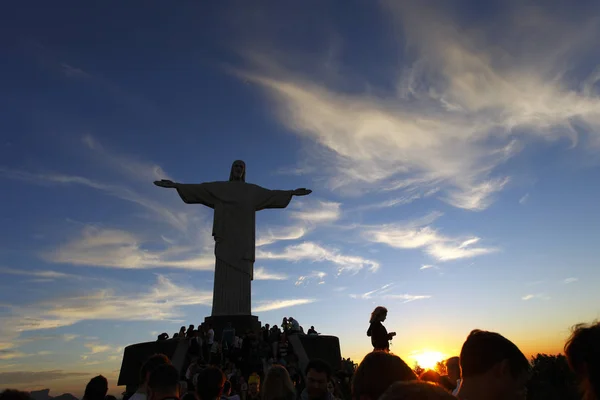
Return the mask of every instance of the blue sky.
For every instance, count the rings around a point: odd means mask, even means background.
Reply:
[[[341,337],[343,354],[359,360],[371,347],[365,335],[370,311],[379,304],[389,307],[388,329],[398,331],[392,350],[411,361],[427,350],[454,356],[471,328],[491,329],[505,334],[527,352],[559,352],[572,324],[597,319],[599,196],[600,59],[595,50],[600,26],[597,4],[580,1],[576,10],[567,1],[503,2],[379,1],[281,2],[259,5],[247,2],[141,2],[89,4],[65,2],[4,3],[0,30],[5,57],[0,69],[1,94],[0,183],[3,187],[0,214],[0,387],[43,388],[80,394],[92,374],[103,373],[115,384],[123,347],[201,320],[210,313],[213,262],[210,209],[184,204],[175,193],[151,185],[159,177],[187,183],[227,179],[232,160],[246,160],[248,181],[273,189],[312,188],[310,197],[295,198],[287,210],[269,210],[258,213],[253,309],[263,322],[278,324],[284,316],[294,316],[304,326]]]

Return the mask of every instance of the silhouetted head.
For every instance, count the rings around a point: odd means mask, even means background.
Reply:
[[[388,311],[385,307],[381,306],[377,306],[371,314],[370,321],[370,323],[377,322],[382,322],[386,319]]]
[[[462,347],[460,355],[460,363],[462,375],[461,392],[470,387],[485,388],[486,394],[481,393],[482,396],[491,399],[526,399],[526,386],[529,376],[530,364],[525,356],[514,343],[497,333],[479,330],[472,330]]]
[[[565,354],[571,368],[575,373],[580,383],[582,389],[585,395],[584,400],[597,399],[600,394],[600,322],[593,325],[578,324],[574,327],[572,335],[565,344]]]
[[[167,398],[179,398],[179,374],[177,370],[173,365],[167,364],[163,364],[154,369],[150,374],[147,387],[147,400],[159,400]]]
[[[461,377],[460,364],[459,357],[451,357],[445,361],[446,371],[447,369],[447,374],[450,380],[455,384]]]
[[[140,371],[140,384],[147,384],[149,378],[152,371],[158,367],[167,364],[171,364],[170,360],[166,355],[162,354],[157,354],[150,356],[147,360],[143,365]]]
[[[217,399],[221,396],[225,384],[226,378],[220,369],[215,367],[208,367],[200,372],[198,376],[196,390],[199,400],[213,400]]]
[[[245,182],[246,172],[246,166],[244,161],[240,160],[235,160],[232,165],[230,174],[229,181],[240,181]]]
[[[416,375],[410,367],[398,356],[383,352],[372,352],[365,357],[356,370],[352,383],[352,398],[355,400],[377,400],[395,381],[409,381],[418,379]]]
[[[296,396],[294,385],[287,370],[282,365],[273,365],[267,372],[261,390],[261,396],[263,400],[295,400]]]
[[[104,400],[108,390],[108,382],[106,378],[102,375],[98,375],[90,380],[85,389],[84,398],[86,400]]]
[[[380,398],[380,400],[456,400],[456,398],[442,388],[434,384],[426,382],[412,381],[408,382],[398,382],[393,384],[389,388]]]
[[[306,376],[306,388],[309,399],[321,399],[326,397],[328,383],[332,375],[332,371],[330,365],[325,361],[318,359],[314,359],[309,362],[305,370]]]
[[[441,380],[441,377],[439,373],[433,370],[430,369],[425,371],[419,376],[419,380],[427,382],[431,382],[437,384],[439,384]]]

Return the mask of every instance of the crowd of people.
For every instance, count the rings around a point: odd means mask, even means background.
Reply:
[[[499,333],[474,329],[465,340],[459,355],[445,361],[445,374],[441,375],[432,371],[425,371],[420,376],[400,357],[389,352],[389,341],[395,336],[382,327],[388,313],[384,307],[377,307],[372,314],[368,332],[374,348],[357,367],[349,360],[343,360],[342,368],[336,372],[326,361],[313,358],[302,372],[299,367],[293,348],[279,347],[284,337],[302,332],[287,318],[282,328],[265,326],[257,333],[250,332],[237,340],[231,349],[224,341],[228,340],[224,332],[221,339],[221,351],[216,353],[193,350],[189,353],[190,363],[184,374],[172,365],[168,357],[162,354],[153,355],[141,367],[137,392],[124,395],[124,400],[416,400],[424,399],[499,400],[523,400],[527,398],[527,383],[530,376],[531,364],[519,348]],[[565,353],[569,364],[580,384],[583,400],[600,400],[600,323],[590,325],[577,325],[565,345]],[[98,376],[89,381],[83,400],[107,400],[108,383],[104,377]],[[190,327],[179,332],[178,336],[215,342],[211,326],[202,334]],[[28,400],[27,393],[6,389],[0,396],[0,400]]]

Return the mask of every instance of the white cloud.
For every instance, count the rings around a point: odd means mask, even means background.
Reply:
[[[398,300],[404,300],[404,303],[406,303],[418,300],[427,299],[431,298],[433,296],[427,295],[396,294],[390,294],[388,293],[394,289],[394,283],[389,283],[391,284],[386,284],[376,289],[360,294],[351,294],[350,297],[356,299],[368,300],[375,299]]]
[[[270,311],[301,305],[312,303],[316,301],[315,299],[290,299],[286,300],[272,300],[258,301],[256,306],[253,307],[253,312],[265,312]]]
[[[550,297],[544,294],[528,294],[524,296],[523,295],[522,300],[527,301],[537,299],[545,300],[549,300],[550,298]]]
[[[89,351],[88,355],[93,355],[106,352],[113,350],[112,346],[100,344],[98,343],[85,343],[84,346],[89,349]]]
[[[420,270],[427,270],[425,269],[437,268],[434,265],[422,265],[420,268]]]
[[[293,226],[276,228],[270,228],[262,231],[258,233],[256,241],[256,247],[272,244],[278,241],[296,240],[301,238],[309,231],[308,227],[301,225],[297,225]]]
[[[340,207],[341,203],[325,201],[318,201],[314,202],[307,202],[305,203],[302,211],[291,211],[291,217],[309,223],[323,223],[336,221],[340,218],[341,212]]]
[[[428,254],[439,261],[447,261],[478,256],[491,253],[498,249],[487,247],[474,247],[481,239],[473,236],[467,237],[450,237],[442,234],[436,229],[427,224],[434,219],[435,215],[434,216],[399,224],[394,224],[371,227],[366,227],[363,233],[364,238],[372,242],[385,244],[392,247],[403,249],[415,249],[422,248]]]
[[[263,267],[255,267],[254,270],[254,280],[287,280],[288,276],[284,274],[270,271],[268,271]]]
[[[429,299],[433,296],[427,295],[422,295],[400,294],[390,294],[392,295],[388,295],[384,296],[385,299],[394,300],[404,300],[404,303],[412,302],[413,301],[427,299]]]
[[[570,277],[564,280],[565,285],[566,284],[569,284],[577,282],[579,279],[575,277]]]
[[[188,246],[172,246],[160,251],[152,251],[143,247],[144,239],[126,231],[111,229],[103,229],[92,226],[86,226],[78,236],[69,242],[43,254],[44,259],[51,262],[77,265],[133,269],[158,268],[176,268],[198,270],[214,270],[214,255],[207,249],[198,253],[198,249]]]
[[[114,290],[108,289],[91,290],[85,295],[54,297],[30,305],[12,306],[0,314],[0,330],[3,340],[10,341],[18,336],[20,332],[33,331],[69,326],[82,321],[93,320],[152,321],[168,321],[184,316],[179,307],[194,305],[210,305],[212,301],[212,292],[200,290],[190,287],[177,285],[165,276],[158,275],[156,285],[144,288],[140,293],[117,294]]]
[[[336,249],[326,248],[312,242],[306,242],[296,245],[287,246],[282,252],[266,251],[259,249],[256,254],[256,259],[274,259],[285,260],[295,262],[307,260],[313,262],[330,262],[336,265],[339,273],[348,271],[353,272],[357,272],[366,267],[375,272],[379,267],[379,263],[359,256],[346,255],[342,254]]]
[[[0,267],[0,273],[7,274],[16,275],[29,276],[43,278],[50,280],[67,278],[76,279],[80,278],[78,275],[68,274],[50,270],[32,270],[16,269]]]
[[[529,194],[528,192],[527,194],[526,194],[522,197],[519,199],[519,204],[523,205],[527,203],[528,200],[530,195]]]
[[[313,281],[317,281],[317,284],[323,284],[325,283],[324,278],[328,275],[324,272],[320,271],[312,271],[310,274],[299,276],[295,283],[296,286],[306,285]]]
[[[396,181],[412,181],[420,187],[440,186],[443,192],[442,198],[454,206],[471,210],[483,210],[491,204],[495,195],[507,185],[510,178],[497,171],[497,167],[539,138],[549,141],[564,138],[577,142],[578,134],[574,126],[575,121],[590,134],[588,145],[597,140],[600,124],[600,99],[597,95],[598,72],[578,81],[571,74],[594,48],[600,25],[592,15],[584,16],[576,22],[566,20],[563,13],[552,14],[546,9],[524,6],[514,1],[501,18],[508,17],[500,23],[472,26],[450,20],[449,3],[383,1],[385,12],[402,33],[395,31],[405,65],[398,69],[393,63],[396,57],[381,61],[380,70],[395,71],[393,75],[379,76],[378,81],[397,82],[395,93],[357,75],[348,65],[339,71],[349,71],[349,75],[337,74],[335,81],[324,75],[310,73],[318,67],[287,61],[293,59],[294,49],[287,47],[285,52],[274,49],[262,53],[246,46],[242,54],[247,60],[246,70],[236,72],[244,79],[258,84],[265,90],[280,121],[299,135],[319,144],[324,151],[313,151],[314,163],[322,173],[330,177],[329,186],[334,189],[375,188]],[[350,82],[353,88],[366,87],[364,92],[342,90]],[[310,57],[315,63],[322,62],[322,57]],[[495,26],[505,26],[500,35]]]

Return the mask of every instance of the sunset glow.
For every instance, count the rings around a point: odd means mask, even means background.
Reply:
[[[425,369],[435,369],[437,363],[447,358],[442,352],[425,350],[424,351],[414,352],[410,355],[410,359],[417,363],[421,367]]]

